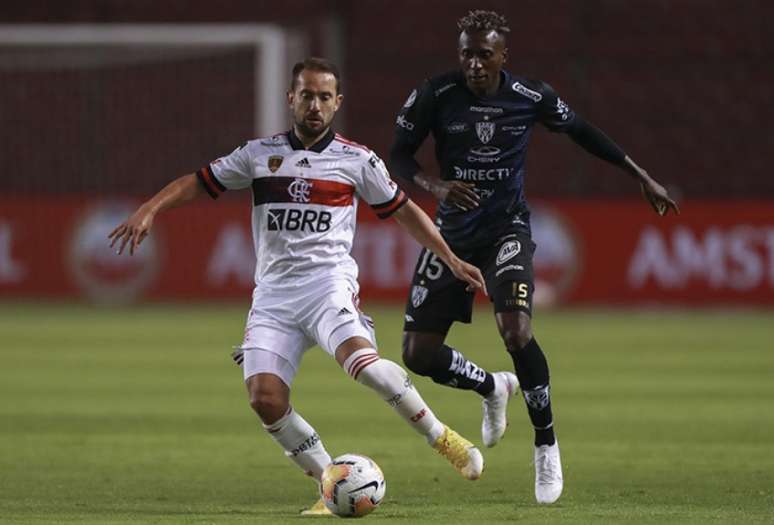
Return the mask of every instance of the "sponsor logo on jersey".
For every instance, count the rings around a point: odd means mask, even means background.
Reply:
[[[413,307],[417,308],[424,302],[427,297],[428,293],[428,289],[423,286],[416,285],[412,287],[411,294],[411,299]]]
[[[496,259],[496,263],[498,266],[511,259],[520,253],[521,249],[521,245],[519,241],[509,241],[504,243],[501,247],[499,251]]]
[[[498,163],[502,158],[498,155],[501,153],[501,149],[491,146],[482,146],[478,148],[473,148],[469,151],[472,155],[467,156],[467,162],[478,163]]]
[[[455,177],[457,180],[470,181],[493,181],[504,180],[510,177],[512,172],[512,168],[483,168],[479,169],[473,168],[462,168],[454,166]]]
[[[519,125],[517,126],[502,126],[502,131],[506,132],[510,132],[511,135],[516,136],[522,135],[526,131],[527,127],[526,125]]]
[[[260,144],[266,146],[270,146],[287,145],[288,143],[287,139],[285,134],[279,134],[266,139],[260,141]],[[247,145],[247,143],[244,144]]]
[[[357,156],[358,152],[351,147],[347,145],[342,145],[342,148],[330,147],[326,151],[329,153],[340,155]]]
[[[469,110],[473,112],[486,113],[499,114],[503,113],[504,109],[500,107],[480,106],[469,106]]]
[[[557,111],[560,115],[562,120],[564,121],[568,119],[570,110],[568,105],[563,101],[557,97],[557,101],[556,105]]]
[[[330,212],[310,209],[303,210],[293,208],[289,209],[279,208],[277,209],[269,209],[267,217],[268,218],[267,229],[270,231],[297,231],[324,232],[329,230],[332,216]]]
[[[304,157],[295,164],[296,167],[307,168],[311,168],[311,165],[308,159],[309,158]]]
[[[408,121],[404,115],[398,115],[397,119],[396,120],[396,124],[400,127],[405,129],[409,131],[413,131],[415,127],[414,123]]]
[[[450,123],[446,128],[447,133],[452,134],[462,133],[468,131],[469,127],[467,123]]]
[[[450,83],[443,86],[436,90],[435,91],[434,93],[436,97],[440,95],[446,91],[450,89],[456,85],[456,83]]]
[[[283,156],[277,155],[273,155],[268,158],[267,164],[270,171],[274,173],[279,169],[283,161]]]
[[[408,98],[404,104],[403,108],[409,108],[415,103],[417,95],[417,91],[415,88],[411,93]]]
[[[512,85],[512,89],[516,92],[534,101],[534,102],[538,102],[542,100],[542,94],[536,91],[530,89],[518,82],[514,82]]]
[[[491,197],[495,193],[494,189],[473,188],[474,192],[478,194],[480,196],[481,200],[485,200]]]
[[[476,133],[480,141],[484,144],[486,144],[493,138],[495,130],[495,122],[482,121],[475,124]]]
[[[501,151],[499,148],[491,146],[483,146],[476,148],[471,148],[470,152],[477,155],[486,156],[493,156],[498,155]]]
[[[313,184],[304,179],[296,178],[288,187],[288,193],[293,201],[293,202],[304,203],[310,202],[311,198],[311,191]]]

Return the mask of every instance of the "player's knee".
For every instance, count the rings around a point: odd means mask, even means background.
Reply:
[[[432,351],[420,347],[413,338],[405,335],[403,343],[402,358],[403,362],[408,369],[414,373],[420,375],[428,375],[432,366],[432,362],[431,357]]]
[[[519,323],[512,327],[503,330],[501,334],[506,347],[509,352],[516,352],[527,346],[533,335],[529,324]]]
[[[249,401],[251,407],[259,416],[265,422],[272,422],[278,419],[284,415],[288,408],[288,401],[282,396],[277,393],[258,389],[250,392]]]

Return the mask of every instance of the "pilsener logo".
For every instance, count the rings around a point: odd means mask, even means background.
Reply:
[[[330,230],[331,213],[326,211],[291,209],[269,209],[267,217],[268,218],[267,229],[270,231],[295,231],[324,232]]]

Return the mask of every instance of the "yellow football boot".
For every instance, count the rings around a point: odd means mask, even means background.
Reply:
[[[469,480],[475,480],[481,477],[484,466],[484,462],[483,457],[479,450],[469,441],[445,425],[443,434],[438,438],[432,446],[440,454],[446,458],[463,477]]]

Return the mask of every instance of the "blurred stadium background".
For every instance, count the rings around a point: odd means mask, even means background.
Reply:
[[[250,138],[287,129],[284,95],[291,63],[307,55],[323,55],[342,65],[345,99],[336,130],[386,157],[397,111],[422,78],[456,67],[456,19],[471,8],[497,9],[511,21],[509,70],[550,82],[571,107],[604,130],[679,199],[683,215],[659,219],[640,198],[638,188],[625,175],[586,154],[565,137],[539,129],[532,139],[526,187],[535,215],[538,328],[551,359],[571,490],[551,519],[563,522],[769,522],[774,504],[771,445],[774,360],[774,182],[767,156],[774,148],[768,124],[774,117],[774,39],[769,35],[774,3],[766,0],[573,0],[501,2],[332,0],[187,2],[179,0],[5,0],[0,8],[0,380],[0,522],[181,522],[188,512],[214,521],[279,523],[311,495],[268,439],[255,451],[254,425],[227,357],[228,346],[238,342],[250,294],[253,268],[248,195],[236,193],[166,213],[135,258],[117,257],[107,247],[106,234],[146,198],[173,178],[196,170]],[[515,454],[516,442],[529,440],[522,413],[510,449],[492,451],[489,484],[477,489],[487,507],[455,485],[425,485],[416,480],[440,467],[429,458],[404,469],[400,454],[414,455],[414,441],[391,453],[393,430],[377,439],[328,408],[353,402],[360,390],[326,384],[332,363],[310,356],[296,392],[298,402],[339,453],[355,448],[375,455],[397,481],[384,515],[417,523],[428,518],[417,509],[430,505],[439,521],[546,519],[531,503],[528,456]],[[360,263],[363,304],[376,310],[383,353],[399,361],[401,306],[419,248],[395,226],[362,209],[354,253]],[[506,366],[487,306],[483,300],[474,324],[452,332],[458,344],[490,349],[474,357],[487,366]],[[427,399],[471,437],[478,435],[478,403],[421,381]],[[235,474],[243,457],[272,473],[273,486],[261,485],[261,472]],[[430,212],[434,204],[411,186],[409,192]],[[426,166],[433,165],[431,144],[421,151]]]

